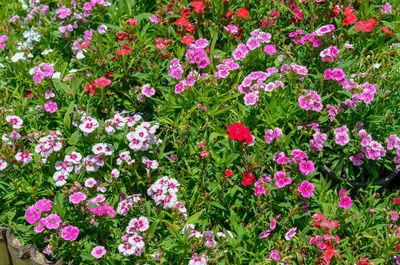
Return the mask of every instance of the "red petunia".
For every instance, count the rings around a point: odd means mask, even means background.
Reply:
[[[181,43],[187,44],[188,45],[193,42],[195,41],[195,39],[193,35],[186,35],[188,36],[184,36],[181,41]]]
[[[243,174],[244,180],[242,180],[242,184],[245,186],[251,185],[255,177],[249,172],[247,172]]]
[[[184,17],[181,17],[173,23],[176,25],[180,25],[185,26],[185,27],[189,25],[189,21]]]
[[[386,27],[383,27],[382,30],[382,32],[389,33],[387,34],[393,35],[395,34]],[[400,203],[400,199],[398,199],[399,201]]]
[[[241,8],[236,12],[236,16],[239,17],[248,18],[249,16],[249,11],[245,8]]]

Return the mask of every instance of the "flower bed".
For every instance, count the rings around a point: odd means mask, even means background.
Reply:
[[[399,7],[393,2],[300,0],[259,2],[253,1],[134,1],[76,0],[56,2],[35,0],[12,2],[2,0],[0,16],[4,22],[0,27],[0,127],[3,131],[0,146],[0,225],[13,228],[7,239],[20,242],[10,252],[12,262],[67,264],[278,264],[400,264],[399,193],[391,183],[397,181],[400,164],[399,84]],[[28,245],[24,256],[18,251]]]

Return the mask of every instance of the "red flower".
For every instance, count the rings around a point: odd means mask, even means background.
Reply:
[[[111,77],[112,76],[114,75],[114,72],[108,72],[107,75]]]
[[[349,25],[354,24],[357,20],[357,16],[349,11],[348,10],[349,5],[344,13],[344,14],[346,17],[347,18],[343,19],[343,23],[346,25]]]
[[[396,250],[400,250],[400,244],[398,245],[393,249]]]
[[[229,10],[226,14],[225,16],[227,17],[231,17],[233,13],[232,10]]]
[[[190,3],[191,7],[193,7],[195,12],[198,13],[202,13],[204,12],[204,8],[203,3],[202,1],[194,1]]]
[[[185,26],[185,27],[189,25],[189,21],[184,17],[181,17],[177,20],[176,20],[174,24],[176,25],[180,25]]]
[[[243,174],[244,180],[242,180],[242,184],[245,186],[251,185],[255,177],[249,172],[247,172]]]
[[[400,203],[400,199],[396,198],[394,198],[393,201],[395,204],[399,204]]]
[[[188,36],[184,36],[181,41],[181,43],[187,44],[188,45],[193,42],[195,41],[195,39],[193,35],[186,35]]]
[[[190,32],[195,31],[193,30],[197,27],[194,25],[188,25],[186,28],[186,32]]]
[[[367,32],[371,32],[376,24],[375,20],[371,19],[369,19],[368,22],[364,21],[361,21],[356,24],[356,26],[355,30],[360,31]]]
[[[186,8],[182,11],[182,16],[187,17],[191,16],[190,15],[190,10]]]
[[[236,12],[236,16],[239,17],[247,18],[249,17],[249,13],[248,13],[249,11],[245,8],[241,8]]]
[[[225,172],[226,177],[230,177],[232,175],[233,171],[230,169],[226,169]]]
[[[163,41],[161,37],[158,37],[156,40],[156,48],[161,49],[162,49],[172,42],[172,40],[170,39],[164,40]]]
[[[107,86],[111,84],[111,80],[104,77],[100,77],[100,78],[93,81],[92,86],[93,87],[103,87]]]
[[[394,35],[395,34],[386,27],[383,27],[382,29],[382,33],[383,32],[390,34],[390,35]],[[400,199],[396,199],[399,200],[400,203]]]
[[[118,49],[117,52],[117,54],[121,56],[127,54],[131,54],[131,50],[129,49]]]
[[[31,92],[27,92],[27,95],[26,93],[25,98],[28,98],[32,96],[34,94]]]
[[[88,47],[90,43],[90,41],[85,41],[80,44],[78,44],[78,47],[82,49],[84,49]]]
[[[229,137],[234,140],[235,140],[247,143],[251,143],[253,140],[249,129],[244,127],[241,123],[236,123],[236,124],[228,126]]]
[[[89,96],[92,96],[93,95],[95,91],[94,86],[89,85],[91,84],[86,83],[84,87],[84,91],[86,92],[89,91],[90,88]]]

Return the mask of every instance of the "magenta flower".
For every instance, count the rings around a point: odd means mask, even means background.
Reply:
[[[77,204],[82,201],[86,199],[86,195],[84,193],[80,192],[76,192],[72,194],[69,197],[69,201],[73,203],[73,204]]]
[[[299,169],[303,175],[308,175],[313,172],[314,172],[314,165],[312,161],[306,161],[304,160],[299,163]]]
[[[301,185],[298,187],[298,191],[300,192],[303,197],[309,198],[313,196],[313,192],[312,192],[315,188],[313,184],[307,181],[302,181]]]
[[[48,101],[46,102],[44,107],[47,112],[52,113],[56,112],[58,109],[57,103],[56,103],[52,101]]]
[[[272,259],[276,260],[280,260],[280,254],[278,250],[272,250],[270,255]]]
[[[27,220],[28,223],[31,224],[35,223],[40,217],[41,213],[39,209],[38,209],[34,206],[30,206],[26,211],[25,216]]]
[[[350,208],[352,204],[351,197],[347,196],[343,196],[345,197],[341,197],[339,202],[338,203],[339,207],[346,209],[349,209]]]
[[[62,222],[61,217],[56,214],[50,214],[46,219],[46,227],[49,229],[58,229],[60,226],[61,220]]]
[[[269,236],[271,232],[272,231],[268,229],[264,231],[259,234],[259,239],[261,239],[265,238]]]
[[[345,196],[347,192],[345,189],[341,189],[338,194],[341,196]]]
[[[38,201],[37,201],[35,205],[36,209],[37,209],[42,212],[45,211],[50,211],[52,207],[52,201],[47,199],[42,199]]]
[[[144,84],[146,85],[143,85],[142,89],[142,93],[147,97],[152,97],[155,93],[156,92],[154,88],[150,87],[150,85],[148,84]]]
[[[105,252],[107,252],[103,246],[97,246],[93,248],[91,252],[91,255],[96,258],[99,259],[107,253]]]
[[[77,237],[79,233],[79,229],[76,227],[69,225],[61,231],[61,236],[64,240],[69,241],[74,241]]]
[[[277,52],[276,49],[277,48],[273,45],[268,45],[264,46],[264,52],[271,56]]]

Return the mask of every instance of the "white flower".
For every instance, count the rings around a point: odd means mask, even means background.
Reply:
[[[60,79],[61,75],[61,72],[54,72],[52,76],[52,79]]]
[[[114,178],[118,178],[120,174],[121,173],[117,170],[119,169],[113,169],[111,172],[111,177]]]
[[[93,178],[88,178],[87,180],[86,178],[84,185],[85,183],[85,187],[90,188],[91,188],[98,182]]]
[[[60,171],[56,171],[53,175],[53,180],[57,182],[54,184],[58,187],[60,187],[64,185],[65,183],[66,185],[66,181],[68,178],[68,174],[65,172]]]
[[[7,162],[3,161],[0,157],[0,171],[4,170],[8,165]]]
[[[107,31],[108,27],[105,25],[100,25],[98,28],[99,33],[102,34],[103,34]]]
[[[104,154],[106,150],[107,146],[105,143],[99,143],[97,144],[92,147],[92,151],[95,155]]]
[[[15,63],[16,62],[21,61],[19,60],[24,61],[27,59],[24,56],[24,52],[17,52],[19,53],[15,53],[11,58],[11,61]]]

